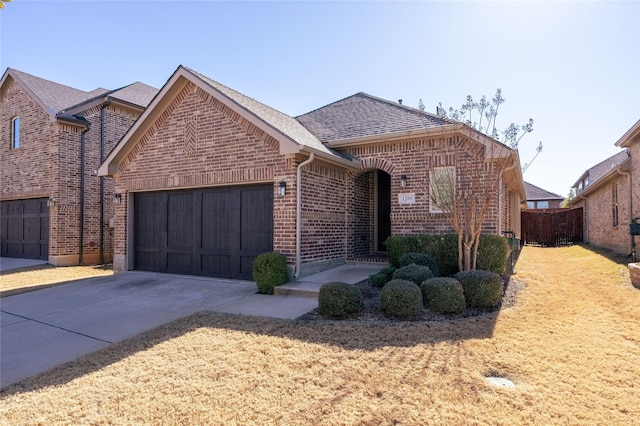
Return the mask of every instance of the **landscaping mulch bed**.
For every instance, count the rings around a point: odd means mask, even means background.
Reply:
[[[515,304],[518,293],[527,286],[513,277],[503,276],[505,282],[502,301],[497,307],[490,309],[466,309],[463,313],[457,314],[442,314],[434,312],[428,309],[423,309],[420,315],[413,318],[402,320],[417,321],[447,321],[477,316],[495,312],[505,308],[509,308]],[[398,320],[387,316],[380,310],[381,300],[380,296],[382,288],[372,287],[366,279],[356,284],[362,292],[363,296],[363,309],[359,312],[342,319],[342,321],[356,321],[381,322],[396,321]],[[312,321],[333,320],[320,314],[316,308],[315,310],[299,318],[299,321]]]

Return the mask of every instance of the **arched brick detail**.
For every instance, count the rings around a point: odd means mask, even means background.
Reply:
[[[394,164],[387,160],[377,157],[369,157],[361,159],[361,165],[360,169],[355,171],[351,171],[348,173],[351,177],[359,174],[366,170],[379,169],[384,171],[390,175],[392,175],[396,167]]]

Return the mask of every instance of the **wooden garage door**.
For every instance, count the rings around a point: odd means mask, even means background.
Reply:
[[[42,199],[36,199],[4,201],[0,203],[0,252],[3,257],[38,259],[48,260],[49,226],[49,214],[46,197]]]
[[[238,187],[158,192],[136,194],[134,199],[135,217],[134,228],[135,250],[135,269],[142,270],[239,279],[252,279],[252,263],[256,256],[273,249],[273,186]]]

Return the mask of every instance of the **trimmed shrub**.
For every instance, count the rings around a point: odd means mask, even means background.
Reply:
[[[395,281],[395,279],[405,280],[414,282],[418,286],[424,281],[430,278],[433,278],[434,276],[431,270],[426,266],[419,265],[413,264],[409,264],[411,265],[404,266],[398,269],[393,273],[392,277]]]
[[[368,277],[368,282],[370,286],[377,288],[382,288],[388,282],[386,274],[381,273],[383,272],[379,272],[374,274],[373,274]]]
[[[433,257],[429,255],[424,253],[408,252],[401,256],[399,260],[401,267],[406,266],[412,264],[427,266],[431,271],[436,278],[438,275],[438,266]]]
[[[454,314],[463,312],[465,308],[465,298],[462,285],[456,280],[452,278],[441,277],[425,280],[420,287],[422,293],[425,306],[438,313],[450,313]]]
[[[286,283],[289,279],[286,258],[286,256],[277,252],[268,252],[258,255],[253,263],[253,278],[257,285],[259,293],[266,294],[273,294],[276,286]]]
[[[396,268],[390,266],[383,269],[377,273],[372,275],[368,277],[368,282],[372,287],[381,288],[389,281],[392,279],[392,275]]]
[[[422,293],[420,289],[414,282],[400,279],[393,279],[384,286],[381,293],[381,310],[390,316],[402,318],[410,318],[417,315],[421,312],[423,304],[422,297]]]
[[[437,235],[391,236],[385,242],[389,261],[393,266],[400,267],[400,259],[404,254],[412,252],[430,255],[435,261],[438,267],[439,276],[449,276],[458,272],[458,234],[443,234]],[[476,268],[501,274],[505,271],[508,251],[508,241],[504,237],[492,235],[481,235]]]
[[[478,308],[495,307],[500,303],[503,292],[503,281],[501,276],[493,272],[478,270],[471,270],[457,273],[454,278],[460,282],[463,288],[467,307],[472,308],[476,307]]]
[[[484,235],[481,236],[476,266],[477,269],[488,271],[500,274],[505,272],[509,250],[508,240],[503,237],[495,235]]]
[[[356,286],[351,284],[340,282],[331,282],[321,286],[318,297],[318,312],[322,315],[337,318],[342,318],[350,314],[358,312],[362,309],[363,296],[361,290]]]

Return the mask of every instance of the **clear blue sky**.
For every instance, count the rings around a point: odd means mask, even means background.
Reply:
[[[147,1],[39,1],[15,0],[0,12],[0,63],[3,73],[7,66],[86,91],[101,87],[114,89],[139,80],[160,89],[180,63],[294,117],[360,91],[416,107],[420,98],[432,113],[438,103],[459,107],[467,95],[492,97],[498,87],[507,99],[498,118],[500,127],[534,118],[534,132],[525,137],[520,146],[521,163],[529,163],[540,140],[545,148],[525,174],[525,180],[563,196],[586,169],[619,151],[613,144],[640,118],[640,2],[281,2]]]

